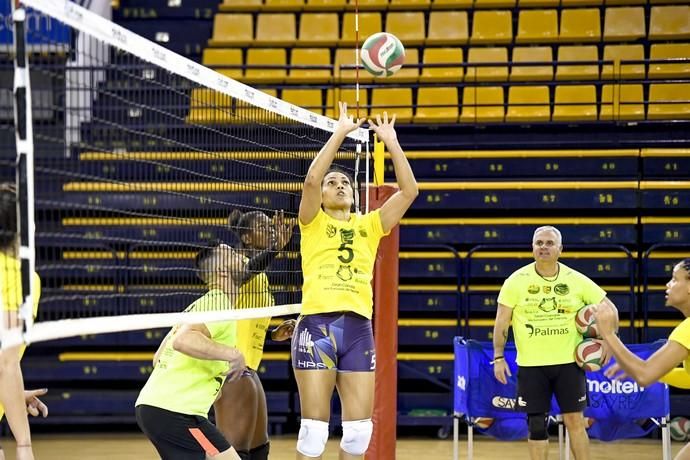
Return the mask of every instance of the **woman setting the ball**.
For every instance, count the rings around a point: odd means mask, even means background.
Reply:
[[[671,333],[667,342],[651,356],[644,360],[632,353],[622,342],[615,333],[615,327],[618,317],[617,312],[608,305],[601,305],[595,313],[595,319],[599,327],[599,332],[616,359],[616,363],[605,371],[605,376],[619,380],[628,377],[633,379],[640,385],[645,387],[659,381],[676,386],[675,382],[688,385],[690,380],[690,258],[686,258],[674,266],[671,280],[666,284],[666,306],[676,308],[686,317]],[[690,460],[690,443],[677,454],[674,460]],[[675,368],[682,363],[684,370]]]

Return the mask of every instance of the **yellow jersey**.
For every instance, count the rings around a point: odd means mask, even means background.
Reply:
[[[517,351],[517,363],[521,366],[539,366],[574,363],[574,351],[583,336],[576,330],[575,317],[578,310],[587,305],[601,302],[607,293],[586,276],[560,262],[558,276],[552,280],[545,279],[538,274],[534,262],[514,272],[504,283],[499,294],[498,303],[513,309],[512,324]]]
[[[237,348],[243,353],[247,367],[257,371],[262,358],[265,339],[271,317],[242,320],[237,321]],[[235,308],[255,308],[266,307],[275,305],[275,301],[270,289],[268,277],[265,273],[260,273],[241,286],[235,301]]]
[[[334,219],[320,209],[313,221],[306,225],[300,222],[301,238],[300,248],[304,281],[303,285],[301,314],[305,315],[344,311],[350,311],[371,319],[373,311],[373,297],[372,282],[374,265],[380,239],[387,234],[383,231],[379,209],[364,215],[352,213],[348,222]]]
[[[677,326],[674,329],[669,336],[669,341],[674,341],[678,343],[690,351],[690,318],[686,318]],[[690,354],[683,363],[683,367],[687,373],[690,373]]]
[[[21,261],[4,253],[0,252],[0,283],[2,307],[5,311],[18,311],[23,299],[21,276]],[[33,316],[36,318],[39,304],[41,283],[39,275],[34,272],[34,281],[36,290],[33,307]],[[4,416],[4,408],[0,403],[0,421]],[[20,347],[20,358],[23,356],[26,346]]]

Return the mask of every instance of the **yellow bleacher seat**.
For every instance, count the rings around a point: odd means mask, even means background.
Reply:
[[[296,48],[292,50],[291,61],[291,65],[314,66],[331,66],[330,49],[326,48]],[[289,81],[296,83],[327,83],[331,81],[332,73],[332,69],[303,69],[291,68],[289,71]]]
[[[527,7],[556,7],[560,6],[560,0],[518,0],[518,8]]]
[[[448,82],[457,83],[463,80],[464,69],[460,65],[463,61],[463,52],[462,48],[431,48],[427,47],[424,51],[423,63],[426,65],[422,67],[422,73],[420,78],[420,82]],[[457,66],[451,67],[427,67],[426,64],[457,64]]]
[[[265,0],[263,10],[268,11],[300,11],[304,8],[305,4],[305,0]]]
[[[359,42],[360,44],[368,37],[383,30],[382,25],[381,13],[377,12],[361,12],[359,15]],[[343,17],[343,28],[340,42],[340,46],[352,46],[356,43],[355,26],[355,13],[345,13]]]
[[[598,51],[596,46],[560,46],[558,50],[558,59],[559,63],[556,72],[556,80],[576,79],[583,80],[595,80],[599,78],[599,65],[594,61],[598,61]],[[589,64],[577,65],[560,64],[560,62],[567,62],[570,61],[592,61]]]
[[[649,32],[649,40],[655,40],[684,39],[690,38],[690,5],[684,5],[682,6],[656,6],[651,8],[651,14]]]
[[[658,63],[650,62],[649,67],[649,78],[681,78],[685,79],[690,78],[690,61],[681,63]],[[681,58],[686,60],[690,59],[690,43],[682,44],[655,44],[651,45],[650,54],[650,60]]]
[[[465,123],[486,122],[503,122],[505,113],[504,102],[504,91],[502,87],[465,87],[463,91],[463,106],[460,121]]]
[[[432,9],[458,9],[471,8],[473,5],[473,0],[433,0],[431,5]]]
[[[558,41],[558,18],[556,9],[550,10],[521,10],[519,14],[518,28],[518,32],[515,39],[516,43],[545,43]]]
[[[203,65],[215,68],[217,70],[230,78],[239,79],[243,76],[243,72],[241,67],[231,69],[227,68],[223,68],[223,66],[242,66],[243,62],[242,49],[236,49],[208,48],[203,51],[202,60]]]
[[[646,5],[648,1],[649,0],[606,0],[606,2],[605,2],[607,6],[616,5],[626,6],[639,5]]]
[[[470,43],[475,44],[505,44],[509,43],[513,40],[512,19],[512,15],[511,11],[502,10],[504,11],[475,11],[473,17],[472,35],[470,39]]]
[[[426,46],[435,45],[457,45],[467,43],[468,37],[468,23],[467,12],[463,11],[432,11],[429,17],[429,28],[425,43]]]
[[[690,83],[670,84],[660,84],[650,84],[649,97],[648,119],[690,119]]]
[[[281,99],[285,100],[285,101],[319,114],[323,114],[322,89],[296,89],[288,88],[282,90]]]
[[[560,31],[559,38],[561,42],[582,42],[599,41],[601,37],[601,14],[599,9],[564,9],[561,13]]]
[[[468,66],[466,72],[465,81],[506,81],[508,77],[508,64],[507,66],[508,57],[507,48],[501,47],[496,48],[469,48],[467,63],[505,63],[505,66]]]
[[[263,5],[263,0],[224,0],[222,4],[219,7],[219,11],[224,12],[250,11],[257,11],[261,9]]]
[[[192,90],[190,97],[190,111],[186,122],[193,123],[205,124],[214,123],[229,123],[234,116],[232,112],[232,97],[207,88],[196,88]]]
[[[599,120],[643,120],[645,117],[645,111],[643,101],[643,88],[641,84],[625,84],[621,85],[603,85],[602,90],[601,103]]]
[[[342,83],[355,83],[357,79],[357,73],[355,68],[347,69],[340,67],[345,66],[354,66],[356,62],[355,50],[351,48],[347,48],[345,49],[337,49],[335,54],[334,67],[334,81]],[[375,78],[362,67],[359,70],[359,79],[360,83],[370,83]]]
[[[575,85],[571,86],[557,86],[555,92],[553,117],[553,121],[588,121],[597,120],[597,105],[596,90],[594,85]]]
[[[347,2],[346,0],[307,0],[305,10],[324,10],[341,11],[345,9]]]
[[[408,48],[405,53],[405,62],[402,68],[395,74],[389,77],[380,77],[380,81],[383,83],[416,83],[419,78],[419,53],[417,48]]]
[[[336,88],[334,89],[328,89],[326,97],[326,111],[325,115],[330,118],[337,119],[339,115],[338,110],[338,102],[342,101],[347,103],[349,113],[356,117],[368,117],[370,112],[368,106],[369,102],[367,89],[360,89],[359,96],[360,96],[359,107],[359,111],[357,111],[356,89],[352,88]]]
[[[568,7],[589,6],[595,6],[603,4],[605,0],[561,0],[561,7]]]
[[[348,0],[348,9],[355,9],[355,5],[357,1],[360,10],[383,10],[387,9],[390,0]]]
[[[418,46],[423,44],[426,38],[425,31],[425,20],[423,12],[409,12],[392,12],[388,13],[386,21],[386,31],[395,35],[406,47],[413,46]]]
[[[483,8],[487,9],[500,8],[514,8],[516,4],[516,0],[475,0],[473,7],[476,8]]]
[[[417,112],[414,117],[414,123],[457,123],[459,114],[458,107],[458,88],[419,88],[417,95]]]
[[[397,122],[402,123],[410,123],[413,117],[412,98],[412,88],[373,88],[372,99],[371,116],[379,115],[383,116],[384,111],[388,113],[389,119],[394,113],[397,117]]]
[[[432,0],[390,0],[389,7],[388,5],[389,10],[416,10],[429,9]]]
[[[644,9],[643,7],[623,7],[619,8],[606,8],[604,27],[604,42],[623,41],[631,41],[644,38],[646,37],[646,31]]]
[[[687,0],[649,0],[649,3],[654,4],[677,4],[675,3],[682,4],[687,4]]]
[[[253,31],[253,20],[251,14],[216,14],[214,18],[213,35],[209,41],[209,45],[219,47],[246,46],[252,43],[254,38]]]
[[[246,63],[247,67],[245,71],[245,81],[255,83],[283,83],[287,75],[286,68],[261,68],[260,65],[275,66],[283,65],[287,67],[287,56],[286,49],[282,48],[278,49],[270,48],[265,49],[255,48],[250,48],[247,52]],[[257,66],[253,68],[250,66]]]
[[[302,13],[300,20],[300,27],[299,38],[296,44],[299,46],[332,46],[339,41],[339,21],[337,13]]]
[[[413,119],[414,123],[453,123],[457,122],[459,114],[458,101],[458,92],[457,88],[429,87],[423,87],[418,90],[416,114]]]
[[[257,23],[256,38],[254,42],[254,46],[284,46],[286,47],[294,45],[296,41],[296,28],[295,15],[291,13],[280,14],[266,13],[262,13],[258,15]]]
[[[514,47],[512,59],[513,64],[511,69],[510,78],[511,81],[541,81],[553,79],[553,57],[552,48],[548,46],[542,47]],[[545,62],[546,64],[542,66],[538,66],[534,65],[530,66],[520,66],[515,64],[521,62]]]
[[[508,107],[506,118],[507,123],[508,122],[549,121],[551,117],[550,108],[549,88],[546,86],[514,86],[509,88]]]
[[[605,45],[603,60],[609,60],[618,61],[613,64],[603,64],[601,78],[607,79],[625,78],[623,79],[641,78],[645,78],[645,64],[642,62],[635,64],[625,64],[626,60],[644,60],[644,45]]]

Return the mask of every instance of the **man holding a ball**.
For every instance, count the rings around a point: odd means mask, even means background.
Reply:
[[[589,459],[589,441],[582,412],[587,405],[587,385],[584,370],[575,363],[575,349],[583,339],[574,321],[578,311],[584,307],[593,304],[615,306],[606,296],[606,292],[586,276],[558,262],[563,247],[560,231],[551,225],[536,228],[533,237],[532,248],[535,261],[515,271],[504,283],[499,293],[497,314],[493,334],[494,356],[493,362],[495,378],[505,385],[512,374],[504,357],[504,350],[512,320],[517,353],[518,374],[517,381],[516,410],[527,413],[529,432],[528,444],[531,460],[548,458],[548,442],[547,423],[552,397],[555,394],[571,439],[571,450],[577,460]],[[609,359],[604,352],[604,364]]]

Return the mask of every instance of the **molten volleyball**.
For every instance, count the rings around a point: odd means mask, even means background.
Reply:
[[[587,305],[578,311],[575,317],[576,328],[585,338],[599,338],[599,332],[595,320],[596,305]]]
[[[397,72],[402,67],[405,56],[405,51],[404,47],[398,38],[390,33],[381,32],[372,35],[366,39],[362,46],[361,53],[362,64],[367,71],[375,76],[381,77],[386,76],[391,76]]]
[[[601,344],[597,341],[591,338],[587,338],[578,344],[575,350],[575,362],[586,371],[592,372],[600,370],[602,366],[602,357],[603,353]]]

